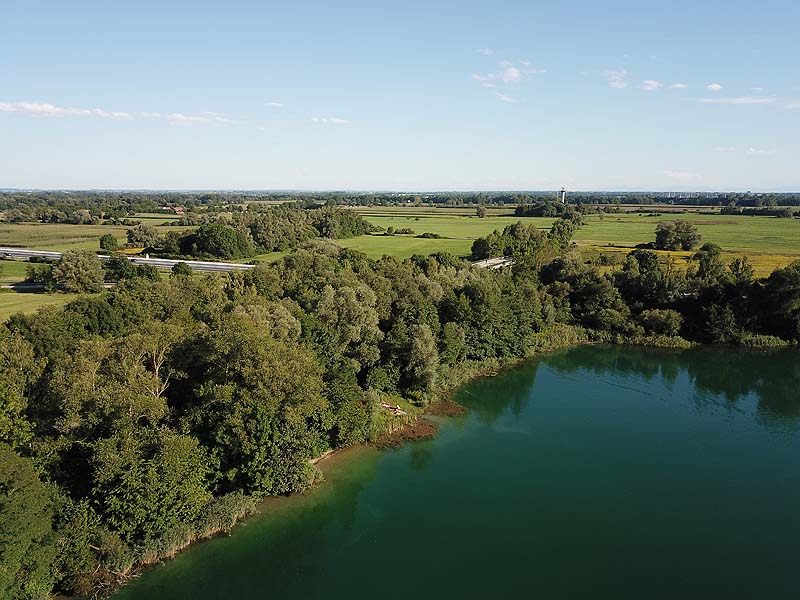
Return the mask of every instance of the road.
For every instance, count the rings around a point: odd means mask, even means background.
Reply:
[[[125,256],[131,263],[139,265],[150,265],[162,269],[168,270],[178,263],[184,263],[195,271],[232,272],[230,271],[253,269],[254,265],[207,261],[163,259],[137,256]],[[16,248],[0,247],[0,257],[6,257],[24,258],[39,257],[54,260],[59,260],[63,253],[57,252]],[[101,260],[106,260],[111,257],[105,255],[98,255]]]
[[[169,270],[178,263],[184,263],[195,271],[232,272],[236,270],[244,270],[253,269],[255,265],[208,261],[165,259],[136,256],[119,255],[124,257],[134,264],[141,265],[151,265],[161,269]],[[4,247],[0,247],[0,257],[28,258],[35,257],[46,258],[52,260],[58,260],[63,256],[60,252]],[[512,266],[514,262],[513,258],[499,257],[473,262],[472,264],[480,268],[498,269],[503,267]],[[98,255],[100,259],[105,260],[109,259],[109,255]]]

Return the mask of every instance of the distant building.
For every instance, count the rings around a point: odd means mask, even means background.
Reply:
[[[566,203],[566,190],[563,186],[559,194],[559,198],[560,202],[565,203]]]

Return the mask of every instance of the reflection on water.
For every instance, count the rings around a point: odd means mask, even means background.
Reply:
[[[469,406],[486,423],[492,422],[508,408],[517,416],[531,398],[528,391],[533,387],[539,366],[545,365],[567,378],[575,374],[614,375],[614,381],[603,380],[602,385],[633,385],[637,379],[647,382],[658,380],[669,387],[688,381],[687,396],[694,398],[698,404],[718,404],[733,408],[742,400],[753,399],[756,403],[759,420],[765,425],[797,426],[800,419],[800,353],[797,349],[753,350],[730,348],[699,348],[688,350],[668,350],[638,347],[603,346],[587,345],[548,355],[532,363],[531,367],[502,373],[496,378],[481,380],[460,394],[459,400]],[[502,394],[497,394],[498,378],[501,382]]]

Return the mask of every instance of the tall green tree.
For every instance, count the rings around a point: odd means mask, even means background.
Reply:
[[[65,251],[58,263],[53,269],[52,273],[53,281],[58,288],[68,292],[83,292],[96,293],[103,289],[104,275],[101,260],[93,252],[86,250]]]
[[[32,434],[32,426],[26,415],[28,400],[27,395],[30,388],[37,380],[43,369],[43,361],[35,356],[32,345],[20,335],[12,333],[4,328],[0,328],[0,441],[17,448],[28,441]]]
[[[31,461],[18,455],[6,444],[0,443],[0,597],[11,599],[21,598],[42,599],[49,598],[55,579],[51,569],[56,556],[58,539],[53,529],[55,510],[52,491],[39,480]]]

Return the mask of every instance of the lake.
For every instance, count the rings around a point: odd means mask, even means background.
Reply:
[[[243,598],[474,598],[509,597],[574,598],[797,598],[800,592],[800,352],[794,349],[764,352],[717,348],[675,351],[609,346],[584,346],[548,355],[461,389],[455,399],[471,409],[467,416],[441,420],[438,438],[387,451],[362,448],[347,451],[325,462],[326,483],[308,495],[273,500],[230,536],[200,543],[169,562],[149,570],[116,596],[120,600]]]

